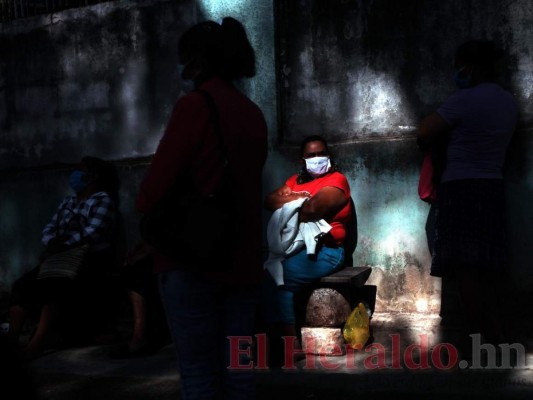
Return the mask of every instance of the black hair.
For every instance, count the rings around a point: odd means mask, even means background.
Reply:
[[[114,202],[116,207],[118,208],[119,202],[119,190],[120,182],[118,177],[118,173],[116,167],[112,163],[96,157],[86,156],[81,159],[81,161],[86,167],[89,174],[93,175],[94,183],[96,190],[106,192]]]
[[[503,58],[505,52],[501,49],[497,48],[493,41],[485,40],[471,40],[464,43],[457,48],[455,56],[456,63],[460,62],[466,64],[471,64],[474,68],[474,73],[473,75],[474,83],[478,83],[486,81],[494,81],[499,74],[498,65]]]
[[[303,157],[305,149],[308,143],[312,142],[317,141],[321,142],[324,146],[330,158],[331,168],[328,174],[339,170],[329,149],[327,142],[322,136],[316,135],[311,135],[304,138],[300,144],[300,156]],[[305,164],[303,164],[302,168],[298,174],[297,179],[297,183],[300,184],[308,182],[314,179],[308,172],[306,168]]]
[[[311,142],[318,141],[322,143],[326,149],[326,150],[329,154],[329,149],[326,140],[322,137],[318,135],[312,135],[304,138],[300,144],[300,156],[304,155],[305,148],[307,144]]]
[[[221,24],[211,21],[202,22],[188,29],[181,37],[178,44],[180,60],[196,58],[200,62],[205,79],[217,74],[228,80],[233,80],[245,77],[253,77],[255,73],[255,54],[242,24],[234,18],[225,17]]]

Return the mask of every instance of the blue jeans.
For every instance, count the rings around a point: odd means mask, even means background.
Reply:
[[[159,273],[159,285],[162,300],[176,350],[178,363],[182,384],[181,398],[185,400],[198,399],[255,399],[255,384],[253,370],[236,370],[228,369],[230,362],[230,350],[236,355],[235,345],[232,350],[228,336],[241,336],[252,337],[255,329],[255,315],[257,304],[257,291],[255,287],[243,288],[229,288],[218,283],[206,280],[202,277],[187,270],[181,270]],[[240,365],[248,364],[251,360],[240,352]],[[241,343],[241,348],[249,346],[245,343]]]
[[[278,287],[268,272],[267,277],[264,279],[262,289],[264,319],[270,323],[275,323],[294,324],[295,322],[293,294],[298,292],[305,286],[331,273],[343,265],[344,255],[344,249],[341,247],[336,248],[322,247],[318,253],[316,258],[308,256],[305,248],[301,251],[287,258],[283,261],[284,285]]]

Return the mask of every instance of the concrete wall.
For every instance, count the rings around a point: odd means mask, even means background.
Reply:
[[[245,0],[159,1],[113,2],[0,25],[0,192],[0,294],[6,294],[12,281],[33,264],[40,250],[40,231],[67,190],[68,167],[86,153],[117,161],[122,180],[121,209],[125,217],[128,243],[136,240],[138,217],[132,205],[150,155],[155,149],[175,100],[189,89],[178,80],[175,49],[180,32],[197,21],[232,15],[244,22],[257,53],[258,76],[240,86],[263,108],[269,127],[270,152],[264,175],[266,193],[278,186],[298,168],[295,146],[304,135],[318,133],[330,138],[337,160],[350,181],[359,219],[359,243],[355,253],[355,264],[374,266],[370,282],[378,285],[378,310],[437,311],[440,303],[440,280],[428,277],[429,259],[424,229],[428,207],[418,199],[416,189],[421,158],[414,140],[414,128],[422,116],[432,111],[454,90],[451,72],[453,50],[463,40],[480,37],[491,38],[508,48],[510,55],[504,83],[516,95],[521,109],[520,127],[512,144],[506,169],[511,243],[512,275],[516,286],[527,291],[533,289],[533,277],[528,259],[533,230],[532,201],[532,100],[533,4],[527,0],[509,2],[412,0],[260,1]]]
[[[278,2],[279,55],[281,119],[279,136],[280,148],[290,148],[308,134],[321,134],[330,141],[343,170],[348,177],[358,213],[359,241],[354,258],[356,264],[374,266],[370,282],[378,285],[378,309],[405,311],[437,311],[440,304],[440,280],[429,276],[430,255],[427,247],[424,226],[429,207],[417,197],[418,175],[421,159],[414,137],[416,124],[455,90],[452,78],[453,55],[457,45],[467,40],[478,38],[492,39],[508,50],[507,68],[501,82],[517,97],[521,111],[520,126],[511,147],[506,169],[509,209],[509,232],[511,248],[511,272],[514,284],[524,290],[533,289],[533,273],[530,269],[529,250],[533,235],[531,155],[532,148],[533,32],[530,28],[533,15],[533,4],[529,1],[497,2],[456,0],[334,1],[305,0],[296,2],[287,0]],[[285,167],[287,174],[296,170],[294,165]],[[295,160],[295,150],[284,158]]]
[[[64,195],[68,194],[67,179],[71,167],[84,155],[93,155],[116,162],[121,179],[121,198],[120,209],[124,217],[126,241],[129,246],[138,238],[138,216],[134,208],[134,200],[151,154],[155,151],[175,101],[190,89],[178,76],[177,59],[177,42],[181,33],[193,24],[208,19],[220,20],[223,16],[232,16],[244,23],[256,52],[258,77],[241,83],[242,89],[263,108],[271,132],[276,130],[274,67],[273,8],[269,1],[258,7],[251,7],[251,1],[179,1],[148,0],[144,1],[118,1],[0,24],[0,193],[1,225],[0,230],[0,312],[13,281],[34,264],[41,250],[40,233]]]

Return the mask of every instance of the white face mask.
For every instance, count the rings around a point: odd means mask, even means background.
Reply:
[[[305,159],[306,167],[307,170],[310,175],[315,178],[324,174],[328,172],[331,167],[331,163],[329,157],[324,156],[320,157],[316,157]]]

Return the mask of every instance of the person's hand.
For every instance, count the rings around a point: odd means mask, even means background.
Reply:
[[[274,211],[280,208],[285,204],[301,198],[310,198],[311,196],[310,192],[306,191],[294,191],[286,184],[275,190],[266,196],[264,205],[266,209]]]
[[[64,243],[68,240],[68,236],[59,236],[52,238],[48,243],[45,250],[49,253],[58,253],[68,249],[70,247]]]
[[[140,261],[152,255],[153,253],[153,248],[149,245],[143,241],[139,241],[132,250],[128,253],[124,262],[124,266],[127,266],[135,264]]]
[[[295,199],[304,198],[309,198],[311,197],[311,193],[307,191],[292,191],[290,194],[290,195],[295,197]]]
[[[287,196],[291,195],[292,191],[289,186],[282,186],[278,191],[278,195],[281,196]]]

